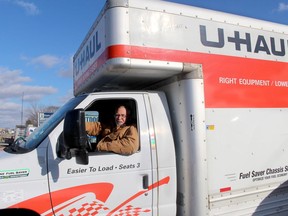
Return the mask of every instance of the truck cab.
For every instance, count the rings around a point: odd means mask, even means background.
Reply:
[[[176,197],[176,170],[174,144],[171,132],[171,124],[169,114],[165,105],[165,96],[158,92],[118,92],[110,93],[94,93],[80,96],[71,100],[50,117],[46,122],[34,131],[26,140],[22,140],[7,148],[1,154],[1,158],[4,163],[10,164],[6,169],[1,171],[2,178],[6,178],[6,183],[13,184],[13,191],[10,191],[10,199],[4,200],[6,205],[12,208],[30,208],[44,215],[54,214],[59,215],[65,215],[74,211],[80,212],[84,204],[91,207],[90,214],[98,207],[102,206],[101,214],[106,215],[122,211],[130,212],[134,211],[145,212],[149,215],[155,215],[166,212],[171,212],[171,206],[176,211],[175,201]],[[90,143],[92,148],[88,146],[84,127],[85,119],[85,112],[95,111],[99,112],[99,121],[110,121],[114,111],[114,104],[125,104],[131,108],[131,120],[137,127],[140,139],[140,148],[135,154],[127,156],[108,152],[95,152],[95,143]],[[84,138],[84,147],[82,148],[80,140],[82,134]],[[73,136],[73,139],[65,139],[65,136]],[[69,122],[65,127],[65,121]],[[72,144],[71,140],[76,140]]]

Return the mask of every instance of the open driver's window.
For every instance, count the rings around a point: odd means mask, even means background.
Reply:
[[[126,120],[126,125],[134,125],[138,130],[137,123],[137,110],[136,101],[132,99],[109,99],[105,100],[101,99],[102,100],[97,100],[92,103],[85,111],[85,121],[97,121],[101,122],[101,124],[111,127],[115,126],[115,109],[121,105],[124,105],[128,110],[128,117]],[[97,136],[89,136],[89,139],[91,143],[92,149],[92,151],[94,151],[96,147],[98,142],[100,141],[102,137],[101,134]],[[138,133],[139,135],[139,130]]]

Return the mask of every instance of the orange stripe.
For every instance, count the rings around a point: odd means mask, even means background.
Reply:
[[[180,62],[202,64],[204,76],[205,106],[208,108],[281,108],[288,107],[288,87],[281,87],[274,85],[279,81],[288,83],[288,62],[282,62],[254,59],[221,55],[200,53],[187,51],[174,50],[155,48],[134,46],[118,45],[114,45],[107,48],[98,59],[100,63],[97,64],[97,69],[109,59],[118,58],[128,58]],[[269,81],[269,86],[253,85],[244,85],[241,80],[262,80]],[[227,84],[219,83],[220,77],[233,78],[237,80],[236,84]],[[78,86],[86,80],[82,80],[76,84]],[[90,75],[92,69],[88,70]],[[86,75],[86,78],[90,76]]]
[[[123,202],[107,214],[107,216],[111,216],[113,214],[118,210],[124,206],[128,203],[145,193],[149,191],[155,189],[153,188],[157,188],[165,184],[168,184],[170,180],[170,177],[168,176],[155,183],[149,186],[147,190],[143,190],[138,192],[132,196],[128,199]]]
[[[39,213],[39,214],[48,210],[51,209],[51,203],[50,196],[47,192],[47,194],[44,194],[31,199],[26,200],[22,202],[21,202],[7,208],[25,208],[33,210]]]
[[[9,207],[10,208],[27,208],[35,211],[41,214],[47,211],[52,209],[51,204],[50,195],[51,195],[52,203],[54,207],[59,205],[73,198],[85,193],[89,192],[94,193],[98,200],[99,200],[105,203],[113,189],[114,186],[110,183],[96,183],[92,184],[89,184],[77,186],[69,188],[62,189],[57,191],[51,192],[51,194],[44,194],[24,201],[22,202]],[[54,209],[56,212],[62,209]],[[50,214],[47,215],[51,215],[51,212]]]

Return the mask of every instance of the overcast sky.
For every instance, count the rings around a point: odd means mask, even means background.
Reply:
[[[24,118],[24,124],[26,119],[27,111],[31,106],[31,104],[42,106],[60,106],[73,96],[72,63],[72,58],[79,46],[105,2],[105,0],[0,0],[0,28],[1,26],[0,41],[0,128],[14,128],[16,124],[21,124],[21,113],[23,104]],[[181,3],[257,18],[284,24],[288,25],[288,0],[188,0],[174,0],[173,2]]]

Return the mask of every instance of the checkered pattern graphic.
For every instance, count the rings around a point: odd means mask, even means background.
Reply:
[[[93,203],[86,203],[82,204],[82,207],[78,209],[74,208],[70,210],[68,215],[64,215],[62,214],[58,216],[91,216],[98,215],[101,211],[102,215],[104,212],[102,211],[107,211],[110,209],[106,207],[101,203],[96,201],[91,202]]]
[[[91,204],[87,203],[83,204],[81,208],[77,209],[75,208],[71,208],[73,209],[69,210],[69,214],[67,215],[62,214],[58,216],[92,216],[100,214],[104,214],[106,210],[107,215],[109,211],[109,208],[105,207],[102,203],[95,201],[94,200]],[[134,207],[131,205],[129,205],[119,210],[112,215],[115,216],[140,216],[142,212],[143,213],[147,213],[151,211],[150,209],[143,209],[139,207]]]
[[[147,213],[151,211],[152,210],[147,209],[143,210],[142,208],[136,207],[135,208],[131,205],[126,206],[124,209],[119,210],[118,212],[113,215],[116,216],[140,216],[140,213]]]

